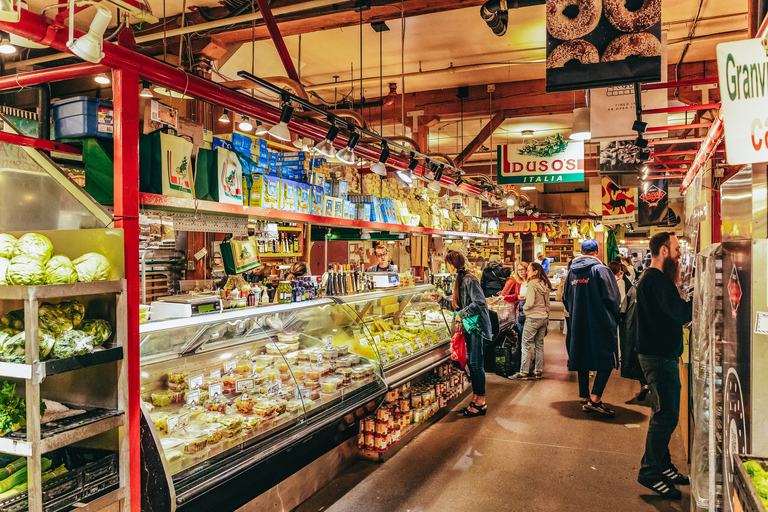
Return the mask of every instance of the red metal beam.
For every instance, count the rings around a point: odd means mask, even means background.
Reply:
[[[21,146],[30,147],[41,150],[50,151],[75,155],[81,155],[82,151],[78,148],[65,144],[53,141],[40,139],[6,132],[0,132],[0,142]]]
[[[277,50],[279,56],[288,75],[288,77],[297,82],[301,81],[300,80],[275,19],[267,0],[256,0],[265,23]]]
[[[713,123],[694,123],[690,124],[676,125],[672,125],[653,127],[646,128],[646,132],[650,132],[667,131],[685,129],[706,128],[710,127]]]
[[[701,142],[706,139],[703,137],[699,137],[695,138],[687,138],[665,139],[653,139],[648,141],[649,145],[653,146],[658,145],[672,145],[690,143],[697,143]]]
[[[715,84],[719,83],[717,77],[708,77],[695,79],[676,81],[671,82],[657,83],[644,84],[641,86],[641,90],[645,90],[666,89],[698,85]]]
[[[51,69],[35,71],[4,76],[0,77],[0,90],[35,86],[44,83],[54,82],[79,78],[81,77],[111,72],[111,68],[104,65],[88,63],[79,63]]]
[[[709,103],[711,104],[691,105],[681,106],[642,110],[642,114],[648,114],[673,113],[682,112],[716,109],[720,107],[720,103]]]
[[[653,157],[662,156],[681,155],[692,154],[696,154],[699,150],[680,150],[676,151],[658,152],[653,152],[652,155]],[[724,152],[726,147],[721,146],[714,151],[717,152]]]
[[[645,179],[650,181],[652,180],[673,179],[681,179],[685,177],[685,175],[681,174],[679,175],[673,175],[665,176],[653,177],[649,177]]]

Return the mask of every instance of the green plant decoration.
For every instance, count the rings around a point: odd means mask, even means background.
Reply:
[[[546,158],[565,151],[569,142],[565,140],[561,134],[550,137],[546,137],[544,141],[531,140],[523,144],[523,148],[518,150],[519,155],[533,156],[542,158]]]

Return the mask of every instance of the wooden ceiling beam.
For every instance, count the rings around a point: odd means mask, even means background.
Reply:
[[[491,135],[503,122],[507,117],[507,111],[501,110],[495,114],[474,138],[461,152],[455,160],[456,167],[462,167],[465,162],[478,150],[481,148],[486,139],[488,139]]]

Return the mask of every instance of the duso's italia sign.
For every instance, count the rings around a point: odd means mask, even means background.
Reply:
[[[555,153],[546,150],[545,142],[541,143],[543,148],[540,154],[548,156],[542,156],[526,151],[524,145],[518,144],[499,146],[497,155],[498,183],[502,184],[549,183],[580,182],[584,180],[584,143],[580,141],[568,141],[563,150]],[[526,148],[530,149],[530,142]]]
[[[718,44],[717,49],[718,69],[723,111],[727,161],[729,165],[737,165],[768,161],[768,58],[760,38],[742,41]]]

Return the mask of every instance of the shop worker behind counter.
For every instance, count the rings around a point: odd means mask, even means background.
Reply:
[[[387,246],[384,244],[380,244],[375,247],[375,253],[377,260],[377,264],[367,268],[365,272],[398,272],[398,268],[394,264],[390,263]]]
[[[640,364],[653,396],[653,410],[648,429],[645,451],[638,477],[638,482],[667,498],[680,499],[681,493],[674,485],[689,485],[689,479],[677,471],[670,458],[669,441],[678,424],[681,390],[678,361],[683,352],[683,335],[682,326],[692,320],[692,301],[686,302],[680,295],[676,286],[680,280],[679,263],[681,254],[679,242],[675,236],[669,233],[659,233],[650,239],[651,263],[642,276],[637,287],[638,334],[637,349]]]

